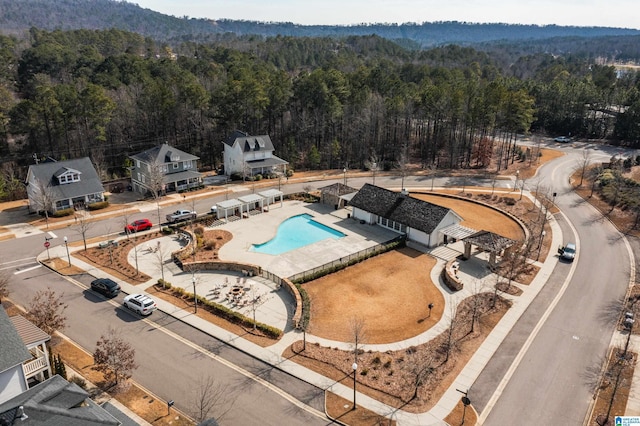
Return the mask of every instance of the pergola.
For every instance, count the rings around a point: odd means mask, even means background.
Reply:
[[[229,215],[229,211],[232,212],[231,216],[235,216],[238,209],[240,214],[242,213],[242,208],[243,204],[240,200],[236,199],[230,199],[219,202],[216,204],[217,208],[217,216],[220,220],[222,213],[226,221]]]
[[[261,212],[263,209],[263,205],[265,198],[257,194],[250,194],[245,196],[239,197],[238,200],[242,203],[241,210],[241,214],[246,206],[246,211],[248,215],[250,210],[254,210],[259,204]]]
[[[269,190],[259,192],[258,195],[264,198],[264,203],[266,203],[266,205],[271,205],[269,204],[275,203],[276,198],[279,197],[281,206],[282,208],[283,200],[283,192],[279,190],[273,189],[267,189]]]
[[[489,262],[489,266],[493,268],[496,264],[496,256],[512,246],[516,243],[516,241],[488,231],[483,230],[464,238],[463,240],[464,244],[464,258],[469,259],[471,255],[471,246],[475,245],[482,250],[490,253]]]

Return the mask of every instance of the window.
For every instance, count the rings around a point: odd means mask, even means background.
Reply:
[[[136,160],[136,166],[139,170],[141,168],[140,161],[141,160]]]
[[[173,170],[178,169],[179,164],[177,163],[173,163],[173,169],[175,169]]]
[[[183,163],[183,169],[191,169],[193,167],[192,160],[188,160],[184,162]]]
[[[137,180],[140,181],[141,181],[141,173],[139,172],[137,172]]]

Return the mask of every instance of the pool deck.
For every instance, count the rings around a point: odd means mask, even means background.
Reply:
[[[300,201],[285,201],[283,207],[278,203],[270,205],[268,212],[252,215],[245,219],[229,222],[215,227],[231,232],[234,237],[219,250],[219,257],[223,260],[235,260],[261,266],[264,269],[281,277],[288,277],[314,268],[395,238],[398,234],[390,230],[377,226],[372,226],[347,217],[350,211],[344,209],[336,210],[332,207],[315,203],[311,204]],[[274,237],[280,224],[286,219],[305,213],[310,214],[318,222],[344,233],[345,237],[338,239],[329,238],[279,255],[272,255],[250,251],[251,245],[263,243]]]

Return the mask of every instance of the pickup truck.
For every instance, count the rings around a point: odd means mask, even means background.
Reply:
[[[195,211],[183,210],[178,210],[166,216],[167,222],[172,223],[188,220],[192,220],[196,218],[197,214]]]

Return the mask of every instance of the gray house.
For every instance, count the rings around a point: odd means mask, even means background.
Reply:
[[[28,171],[26,180],[29,203],[29,209],[32,213],[46,210],[52,213],[61,210],[71,208],[83,208],[89,204],[104,201],[104,189],[101,181],[93,165],[88,157],[78,159],[59,161],[49,161],[30,166]]]
[[[430,247],[436,246],[444,242],[445,234],[441,231],[450,226],[459,224],[463,219],[453,210],[411,197],[407,192],[396,192],[372,185],[366,183],[349,202],[353,210],[353,217],[370,224],[376,224],[406,235],[408,240]]]
[[[202,174],[198,172],[198,157],[175,148],[165,143],[130,157],[134,164],[131,172],[132,190],[142,194],[154,193],[156,189],[163,193],[179,191],[197,187],[203,185]]]
[[[0,404],[0,424],[29,426],[52,425],[76,426],[95,425],[120,426],[121,422],[103,408],[91,400],[87,392],[74,383],[70,383],[60,376],[56,375],[51,378]]]

